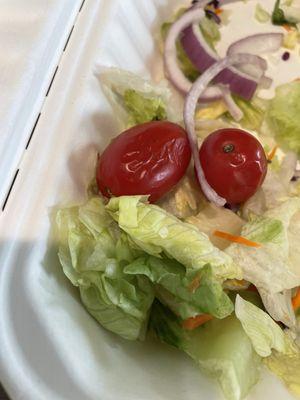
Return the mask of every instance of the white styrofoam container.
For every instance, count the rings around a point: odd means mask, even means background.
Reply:
[[[81,6],[83,0],[50,0],[46,1],[28,0],[2,0],[0,11],[0,44],[2,52],[0,58],[0,132],[0,208],[5,207],[5,202],[10,186],[18,168],[25,150],[30,140],[31,132],[38,118],[41,107],[48,92],[52,77],[55,73],[64,47]]]
[[[156,49],[154,38],[162,20],[166,19],[169,10],[182,2],[175,0],[87,0],[78,17],[71,40],[62,59],[49,96],[43,107],[38,126],[20,165],[18,175],[1,218],[0,239],[0,378],[12,399],[49,400],[177,400],[222,399],[218,385],[201,374],[191,360],[180,352],[158,343],[128,342],[106,331],[91,318],[81,305],[77,293],[64,276],[58,263],[55,244],[49,238],[50,223],[49,218],[51,207],[59,203],[81,200],[84,196],[86,185],[92,176],[97,151],[105,146],[111,136],[117,133],[116,121],[101,91],[94,73],[98,64],[114,65],[145,75],[156,75],[161,67],[160,57]],[[255,400],[292,398],[280,382],[269,373],[264,372],[262,381],[253,391],[249,398]],[[235,36],[243,36],[243,29],[237,30],[238,19],[249,14],[248,3],[237,4],[232,25]],[[252,28],[245,24],[245,30],[260,30],[254,21]],[[290,77],[296,74],[296,67],[291,63]],[[230,36],[224,31],[224,41],[230,41]],[[280,62],[275,68],[277,72],[282,68]],[[265,0],[272,7],[273,0]]]

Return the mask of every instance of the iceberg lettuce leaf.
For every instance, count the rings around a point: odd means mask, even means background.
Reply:
[[[194,269],[199,270],[209,263],[215,276],[222,280],[233,278],[241,279],[241,270],[232,261],[231,257],[217,248],[213,246],[207,236],[192,225],[181,221],[161,208],[151,204],[145,203],[143,196],[124,196],[116,198],[111,198],[106,208],[110,214],[124,232],[126,232],[137,247],[149,254],[159,258],[165,256],[176,260],[188,269]]]
[[[160,298],[178,315],[183,319],[186,319],[200,314],[207,313],[217,318],[224,318],[231,314],[233,310],[233,305],[229,297],[223,290],[221,283],[214,277],[210,266],[208,264],[198,271],[192,270],[187,270],[180,264],[174,260],[166,259],[162,259],[151,257],[142,259],[138,259],[125,267],[124,272],[131,275],[143,275],[149,278],[150,281],[155,284],[156,294]],[[171,295],[171,302],[169,300]]]
[[[132,89],[127,89],[124,93],[124,103],[128,113],[129,117],[129,125],[135,125],[151,121],[163,120],[167,120],[166,107],[161,98],[147,98],[140,93]]]
[[[260,128],[263,122],[265,115],[265,110],[267,107],[267,101],[257,98],[250,101],[245,100],[237,96],[233,96],[235,102],[240,109],[243,113],[243,118],[239,122],[242,127],[256,131]],[[228,112],[227,115],[230,121],[234,121]]]
[[[150,325],[159,339],[163,342],[176,347],[187,353],[199,366],[201,370],[210,376],[217,379],[227,400],[239,400],[245,397],[249,392],[252,386],[256,384],[259,378],[261,360],[254,350],[248,337],[245,333],[238,319],[233,315],[221,320],[213,320],[198,328],[192,331],[187,331],[182,328],[179,318],[160,303],[155,301],[151,312]]]
[[[277,141],[284,149],[288,149],[300,154],[300,104],[299,100],[300,92],[300,82],[294,81],[277,87],[275,96],[271,101],[267,116],[271,129]]]
[[[123,272],[124,267],[140,255],[139,251],[130,247],[127,237],[121,231],[105,210],[104,205],[100,197],[90,199],[84,206],[60,209],[57,213],[56,218],[59,240],[59,258],[64,272],[73,284],[79,288],[82,301],[89,313],[107,329],[112,331],[127,339],[132,340],[143,337],[149,314],[150,308],[154,298],[153,286],[148,279],[142,276],[130,276]]]
[[[173,122],[178,122],[182,120],[182,112],[174,98],[171,94],[167,81],[162,81],[156,84],[133,73],[128,71],[112,67],[99,67],[99,71],[97,72],[97,76],[104,92],[114,112],[115,117],[119,123],[121,129],[128,128],[142,122],[146,122],[154,120],[168,119]]]
[[[264,362],[270,370],[280,378],[285,384],[290,391],[297,396],[300,396],[300,376],[299,372],[300,368],[300,350],[291,337],[287,331],[285,334],[287,342],[289,346],[289,351],[286,353],[275,351],[268,357],[264,359]]]
[[[278,352],[286,354],[289,348],[286,341],[286,338],[283,331],[275,321],[265,312],[250,302],[237,295],[235,305],[235,314],[240,321],[256,352],[262,357],[266,357],[271,355],[273,349],[277,350]]]
[[[293,197],[287,200],[277,207],[267,211],[263,216],[253,218],[242,229],[241,235],[251,240],[262,244],[261,248],[252,248],[236,244],[232,244],[224,251],[231,256],[234,261],[239,264],[243,271],[245,279],[255,284],[255,286],[268,292],[273,293],[281,292],[286,289],[290,289],[300,284],[300,270],[291,257],[292,249],[289,243],[288,234],[292,218],[300,209],[300,198]]]
[[[266,23],[266,22],[270,21],[271,16],[259,3],[256,5],[255,12],[255,18],[258,22],[262,23]]]

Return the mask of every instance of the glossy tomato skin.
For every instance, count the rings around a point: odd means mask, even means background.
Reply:
[[[190,162],[191,156],[190,148],[185,130],[178,125],[167,121],[154,121],[135,126],[122,133],[113,140],[104,151],[99,158],[96,177],[99,190],[106,197],[126,195],[150,195],[149,201],[155,202],[172,188],[183,176]]]
[[[204,141],[199,152],[200,161],[206,178],[211,187],[230,204],[239,204],[244,202],[252,196],[262,184],[265,178],[267,170],[267,159],[263,148],[256,138],[252,135],[240,129],[235,129],[228,128],[218,130],[209,135]]]

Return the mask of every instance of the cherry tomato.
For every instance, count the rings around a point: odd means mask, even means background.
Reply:
[[[191,153],[186,132],[178,125],[165,121],[155,121],[138,125],[131,128],[122,133],[113,140],[104,151],[100,157],[97,169],[97,181],[98,187],[104,196],[108,197],[126,195],[150,195],[149,201],[153,202],[157,200],[170,190],[183,176],[190,162],[191,157]]]
[[[218,194],[226,199],[229,204],[238,204],[244,202],[252,196],[262,184],[266,175],[267,169],[267,161],[264,150],[258,140],[252,135],[242,130],[229,128],[218,130],[209,135],[204,141],[199,152],[200,161],[207,181],[210,185]]]

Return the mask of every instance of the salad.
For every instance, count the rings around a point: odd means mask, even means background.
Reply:
[[[98,156],[93,181],[88,185],[86,203],[59,209],[56,214],[56,227],[59,240],[58,256],[65,275],[78,290],[84,307],[104,328],[128,340],[144,340],[151,336],[188,354],[204,372],[217,379],[226,399],[238,400],[244,398],[258,381],[264,365],[280,378],[294,394],[300,395],[300,249],[298,242],[300,231],[300,193],[298,161],[300,154],[300,80],[293,80],[277,87],[274,96],[267,100],[260,96],[261,90],[271,87],[272,79],[267,75],[270,58],[280,58],[288,64],[290,56],[299,50],[300,1],[276,1],[271,13],[258,3],[253,16],[261,24],[269,24],[270,32],[248,36],[231,44],[224,58],[217,54],[216,46],[221,40],[221,28],[230,24],[231,11],[222,7],[234,1],[198,0],[170,12],[169,19],[161,26],[160,39],[165,75],[158,84],[120,69],[104,67],[99,71],[99,80],[120,124],[120,132]]]

